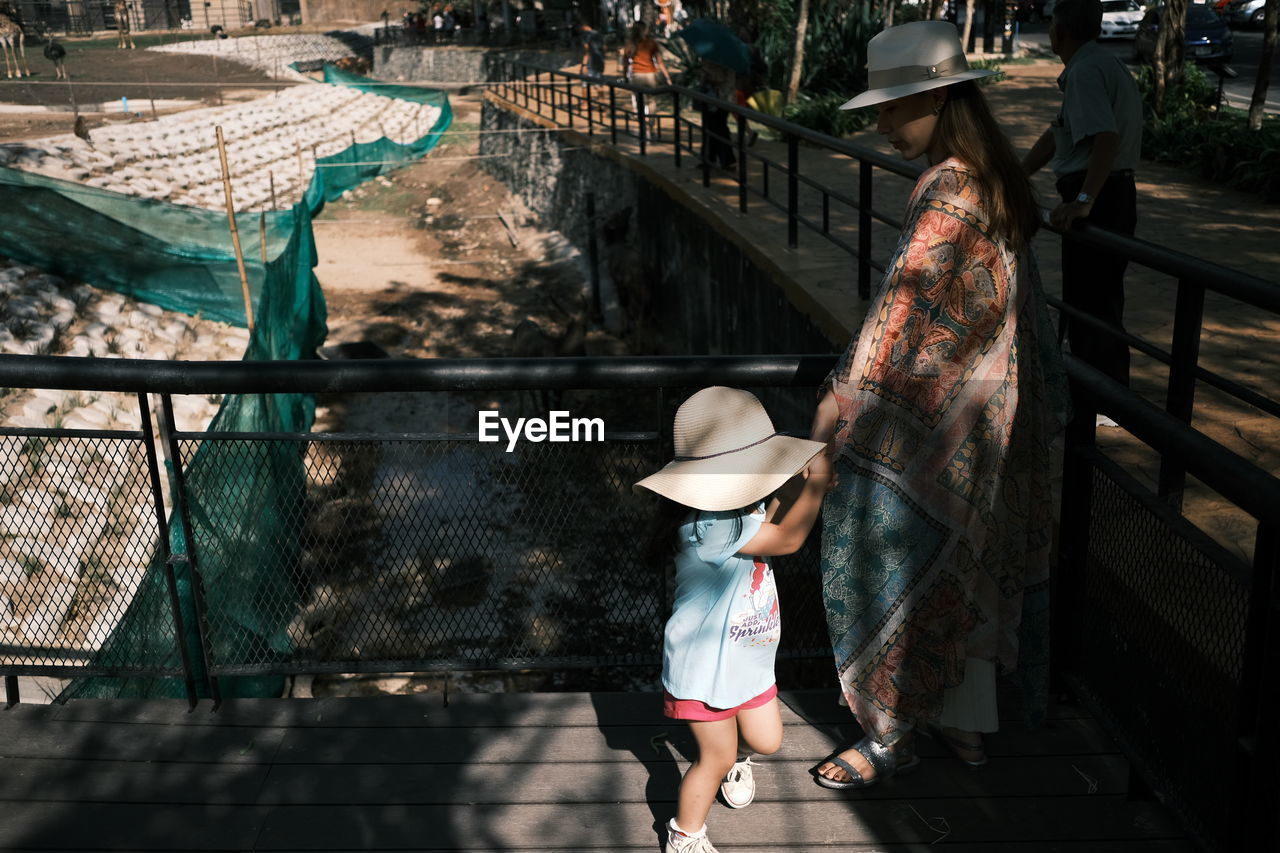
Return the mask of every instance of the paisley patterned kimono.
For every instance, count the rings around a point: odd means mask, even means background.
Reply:
[[[1017,255],[989,237],[980,185],[963,164],[952,157],[924,172],[911,196],[902,237],[864,324],[827,381],[840,409],[834,438],[837,483],[823,506],[822,566],[825,604],[838,673],[846,699],[866,733],[889,746],[908,730],[940,717],[944,690],[963,681],[966,657],[994,661],[1000,671],[1021,670],[1029,700],[1042,709],[1047,690],[1048,574],[1052,524],[1049,441],[1056,424],[1049,398],[1064,392],[1060,360],[1030,251]]]

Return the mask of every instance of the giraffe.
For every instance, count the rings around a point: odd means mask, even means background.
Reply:
[[[114,0],[114,17],[118,35],[117,49],[136,48],[131,32],[130,13],[127,0]]]
[[[32,75],[25,57],[25,35],[23,29],[10,15],[0,11],[0,47],[3,51],[6,65],[7,76],[11,78],[15,76],[20,77]],[[11,67],[10,60],[11,52],[13,56]]]

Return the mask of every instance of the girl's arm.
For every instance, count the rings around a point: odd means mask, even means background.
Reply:
[[[794,553],[802,547],[816,519],[831,476],[831,461],[823,454],[819,454],[809,464],[807,471],[788,482],[779,492],[778,498],[770,504],[766,521],[751,539],[738,552],[754,556],[774,556]]]

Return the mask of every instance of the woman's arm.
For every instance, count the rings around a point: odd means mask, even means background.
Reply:
[[[825,387],[823,395],[817,406],[811,429],[810,440],[819,441],[829,444],[835,432],[839,414],[839,410],[835,395],[831,387]]]
[[[738,552],[754,556],[774,556],[794,553],[802,547],[817,518],[831,475],[831,463],[825,454],[820,454],[809,463],[807,471],[788,482],[780,491],[776,504],[771,501],[769,519]]]
[[[666,67],[661,54],[661,47],[655,44],[653,55],[655,65],[661,73],[669,86],[672,83],[671,76]]]

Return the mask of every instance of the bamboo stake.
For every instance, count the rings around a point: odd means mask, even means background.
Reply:
[[[226,208],[235,256],[242,289],[246,312],[247,326],[250,332],[254,332],[254,320],[250,290],[235,216],[230,176],[225,144],[221,125],[216,125],[216,133],[222,173]]]
[[[275,211],[278,209],[277,204],[274,180],[274,172],[269,170],[269,182],[271,205],[271,210]]]
[[[158,121],[158,117],[151,84],[148,73],[145,77],[148,95],[152,113],[153,121]]]
[[[265,268],[268,262],[267,239],[266,232],[265,211],[260,211],[259,227],[260,249],[262,262]]]

